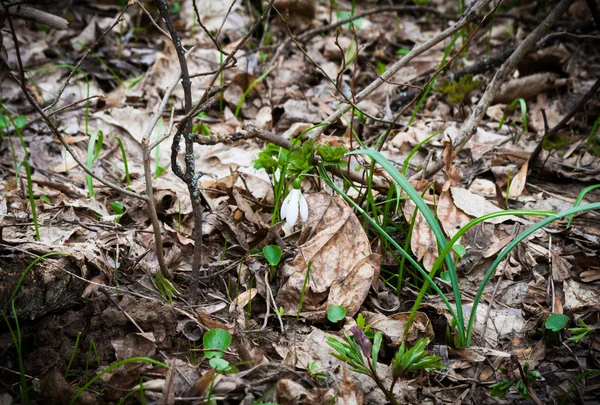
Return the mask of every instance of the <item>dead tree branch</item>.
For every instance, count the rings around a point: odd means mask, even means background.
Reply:
[[[212,78],[199,102],[194,106],[192,102],[192,93],[190,76],[180,35],[175,28],[165,0],[154,0],[169,32],[176,50],[181,70],[182,84],[184,92],[184,110],[186,114],[179,124],[173,140],[171,152],[171,164],[173,172],[186,184],[192,202],[194,222],[192,237],[194,241],[194,251],[192,263],[191,282],[189,288],[189,298],[192,303],[196,303],[199,287],[199,277],[202,264],[202,220],[202,197],[197,185],[202,173],[196,169],[194,154],[194,135],[192,131],[192,118],[209,107],[211,97],[222,89],[214,89],[213,86],[222,71],[228,66],[230,61],[235,61],[235,55],[265,18],[266,14],[262,15],[255,23],[234,49],[228,55]],[[180,150],[180,145],[183,137],[185,148],[185,171],[177,161]],[[273,7],[274,0],[271,0],[265,13]]]
[[[534,49],[537,43],[542,37],[568,9],[574,0],[562,0],[539,25],[527,36],[496,73],[476,106],[473,110],[468,120],[463,126],[459,134],[453,143],[453,152],[456,153],[462,149],[477,130],[479,124],[485,113],[499,92],[502,85],[506,80],[514,71],[521,60]],[[426,168],[424,174],[419,172],[413,176],[413,178],[422,176],[426,178],[431,176],[444,167],[444,161],[440,153],[433,160],[433,164]]]
[[[468,24],[479,19],[486,9],[491,0],[480,0],[474,3],[458,22],[423,44],[416,46],[407,54],[390,67],[380,76],[355,96],[355,103],[357,104],[366,98],[401,69],[405,66],[417,56],[430,49],[447,38],[457,33]],[[345,104],[339,108],[324,121],[330,123],[320,127],[308,133],[308,136],[313,139],[317,139],[327,128],[327,127],[341,118],[351,108],[351,104]]]

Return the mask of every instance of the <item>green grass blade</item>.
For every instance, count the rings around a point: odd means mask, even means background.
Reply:
[[[340,195],[361,214],[362,214],[367,221],[403,255],[421,274],[432,286],[432,287],[446,305],[453,318],[457,319],[456,312],[445,295],[433,281],[425,270],[382,228],[357,204],[346,194],[338,187],[332,181],[322,164],[319,164],[319,173],[321,178],[335,191]]]
[[[490,267],[484,277],[478,290],[473,303],[467,331],[466,345],[470,345],[474,325],[476,316],[476,311],[484,291],[485,287],[495,272],[497,267],[517,244],[533,233],[547,225],[559,219],[581,212],[600,209],[600,202],[596,203],[588,204],[572,208],[562,211],[543,220],[532,226],[523,232],[504,248]]]
[[[600,188],[600,184],[595,184],[597,185],[592,185],[585,188],[580,192],[573,206],[576,207],[580,205],[585,195],[594,190]],[[571,225],[575,215],[571,215],[567,224],[568,229]]]
[[[102,130],[96,130],[91,134],[89,139],[87,153],[86,165],[91,171],[93,168],[93,163],[98,157],[102,147],[104,138]],[[88,194],[90,198],[94,197],[93,183],[93,179],[91,175],[87,174],[86,176],[86,180],[88,188]]]
[[[39,231],[36,207],[33,192],[33,187],[31,175],[31,169],[29,163],[25,160],[19,163],[16,168],[16,177],[18,183],[18,175],[21,165],[24,165],[26,170],[26,175],[28,183],[28,198],[31,206],[35,232],[37,240],[39,241],[41,240]]]
[[[444,257],[448,256],[452,249],[452,248],[464,234],[473,227],[487,220],[498,217],[511,215],[546,216],[554,215],[555,213],[551,211],[523,210],[506,210],[489,213],[472,220],[460,229],[451,239],[435,261],[429,274],[432,279],[436,275],[438,270],[441,268]],[[419,306],[427,291],[428,286],[426,284],[421,290],[414,304],[405,328],[405,332],[408,331],[413,321]]]
[[[116,136],[115,138],[119,144],[119,148],[121,152],[124,165],[126,184],[129,186],[131,182],[130,177],[128,165],[127,157],[124,145],[120,137]]]
[[[271,67],[259,77],[251,83],[248,87],[244,92],[241,98],[236,107],[235,114],[234,112],[235,117],[238,117],[240,112],[241,107],[243,104],[247,96],[254,87],[263,80],[270,73],[273,68],[274,67]]]
[[[350,152],[346,155],[360,154],[364,154],[374,159],[394,179],[407,194],[421,212],[431,229],[437,241],[439,253],[446,248],[446,241],[445,236],[437,220],[425,201],[410,183],[407,178],[402,175],[390,161],[377,151],[372,149],[365,149]],[[461,337],[465,338],[464,320],[460,290],[458,283],[458,279],[454,263],[450,255],[446,255],[444,258],[449,273],[456,305],[457,324]]]
[[[144,362],[170,369],[171,367],[163,363],[150,358],[144,357],[135,357],[115,362],[110,365],[97,375],[81,388],[78,391],[73,397],[70,402],[70,405],[72,405],[76,403],[78,397],[90,387],[91,385],[105,374],[116,368],[120,367],[121,365],[133,363],[138,362]]]

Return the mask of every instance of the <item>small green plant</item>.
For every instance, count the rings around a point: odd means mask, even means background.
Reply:
[[[227,370],[230,363],[222,358],[224,353],[229,347],[232,340],[232,336],[228,331],[218,328],[210,330],[204,334],[203,339],[204,353],[206,358],[208,358],[210,365],[218,371],[223,371]]]
[[[430,341],[425,338],[419,340],[415,346],[407,350],[404,343],[396,354],[392,362],[393,381],[389,389],[385,387],[376,372],[378,355],[381,347],[383,336],[382,332],[375,332],[372,343],[360,327],[353,326],[350,330],[354,336],[350,336],[344,331],[344,342],[330,336],[327,340],[327,344],[334,350],[331,354],[335,357],[349,364],[350,368],[354,371],[367,375],[373,379],[385,395],[388,401],[395,405],[399,404],[392,392],[397,380],[405,374],[417,371],[426,371],[444,367],[439,357],[429,355],[425,348]]]
[[[98,158],[101,151],[103,144],[104,136],[102,130],[96,130],[90,135],[90,139],[88,143],[87,155],[86,166],[91,170],[93,169],[93,165],[94,161]],[[88,190],[88,194],[90,198],[94,198],[93,179],[91,175],[87,174],[86,179]]]
[[[528,363],[523,366],[524,377],[525,375],[525,382],[521,377],[516,376],[511,379],[501,381],[491,386],[492,389],[491,396],[496,397],[504,398],[509,390],[514,387],[518,393],[522,395],[526,399],[530,400],[531,396],[528,389],[528,385],[539,384],[538,382],[542,377],[538,370],[529,370]]]
[[[386,64],[380,61],[377,61],[376,66],[376,72],[380,75],[384,74],[387,69],[387,68]]]
[[[510,103],[505,112],[499,123],[498,129],[501,129],[505,122],[508,116],[510,116],[514,110],[516,104],[518,103],[520,108],[521,114],[522,129],[514,138],[514,142],[518,142],[522,134],[528,132],[527,119],[527,106],[525,100],[522,98],[517,98]]]
[[[589,327],[583,320],[584,319],[580,318],[578,320],[579,327],[569,328],[568,330],[573,336],[567,339],[573,342],[578,343],[586,336],[594,331],[594,329]]]
[[[441,369],[445,368],[439,356],[429,355],[426,349],[429,343],[429,338],[420,338],[412,348],[406,350],[405,342],[402,343],[400,348],[392,361],[392,371],[394,380],[405,374],[422,370],[429,371],[435,369]]]
[[[36,238],[39,242],[41,240],[38,223],[37,212],[33,191],[33,185],[31,175],[31,169],[29,163],[25,160],[19,163],[16,167],[16,171],[17,183],[18,181],[18,176],[19,170],[22,165],[25,167],[26,171],[28,197],[31,207],[34,226]]]
[[[330,166],[336,165],[341,168],[345,167],[347,163],[341,160],[346,151],[344,148],[325,145],[319,145],[315,147],[313,139],[310,139],[301,144],[298,140],[293,141],[293,146],[289,151],[271,143],[267,144],[264,150],[259,153],[257,158],[254,163],[254,169],[264,169],[268,174],[272,175],[273,181],[275,201],[273,206],[278,207],[283,199],[286,190],[290,184],[302,177],[314,169],[313,163],[315,151],[318,153],[322,160],[323,164]],[[277,208],[273,210],[271,225],[273,225],[279,220],[279,211]],[[321,123],[321,124],[313,126],[304,131],[299,137],[300,138],[306,133],[320,126],[326,125],[329,123]]]
[[[171,304],[175,296],[180,294],[178,290],[174,286],[171,281],[164,277],[160,271],[157,271],[154,277],[154,284],[157,289],[165,300]]]
[[[442,79],[437,82],[433,89],[435,93],[443,95],[447,103],[457,105],[463,103],[468,95],[479,86],[479,81],[473,79],[473,75],[468,74],[461,77],[458,82],[447,78]]]
[[[327,310],[327,319],[334,324],[344,319],[346,315],[346,309],[342,306],[335,305],[330,307]]]
[[[552,132],[547,136],[543,138],[542,143],[542,148],[547,151],[552,152],[550,151],[558,150],[568,145],[571,140],[571,136],[566,134],[560,134],[556,132]]]

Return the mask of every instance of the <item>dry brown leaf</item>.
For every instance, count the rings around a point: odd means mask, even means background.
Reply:
[[[502,210],[481,196],[477,195],[466,189],[458,187],[452,187],[451,192],[454,203],[457,207],[467,214],[473,217],[479,217],[485,214]],[[523,221],[517,217],[510,215],[512,216],[503,216],[490,219],[484,222],[496,224],[510,220],[519,222]]]
[[[520,169],[518,173],[512,178],[511,183],[509,189],[509,197],[514,198],[518,197],[522,194],[525,189],[525,186],[527,178],[528,164],[527,160]]]
[[[417,258],[418,262],[422,260],[423,266],[426,270],[431,270],[435,261],[438,256],[438,248],[437,241],[428,223],[420,211],[418,210],[411,237],[411,249]],[[415,211],[415,205],[412,201],[408,200],[404,206],[403,212],[406,219],[409,223],[411,222]]]
[[[571,277],[570,270],[572,266],[567,260],[558,254],[551,251],[551,258],[552,276],[554,280],[559,282],[567,279]]]
[[[290,262],[285,264],[281,271],[283,284],[277,296],[277,303],[284,308],[286,315],[296,315],[299,305],[307,270],[308,262],[313,261],[302,305],[303,316],[313,319],[325,319],[327,308],[333,305],[344,306],[348,316],[353,316],[363,303],[374,279],[378,279],[381,256],[372,252],[368,238],[353,211],[339,195],[332,196],[326,193],[317,193],[306,196],[309,209],[309,217],[306,226],[312,229],[311,236],[306,242],[299,246],[297,256]]]
[[[451,196],[449,191],[443,191],[439,198],[437,206],[437,213],[438,219],[441,223],[443,229],[447,236],[452,237],[456,234],[457,231],[469,222],[472,218],[456,207]]]
[[[384,315],[366,311],[361,312],[365,318],[366,324],[370,324],[372,330],[381,332],[391,340],[391,347],[399,347],[403,341],[413,342],[424,335],[429,338],[433,338],[434,334],[430,319],[422,312],[417,312],[412,324],[406,336],[404,332],[410,313],[408,312],[395,314],[388,317]]]
[[[338,388],[337,405],[362,405],[364,401],[364,396],[362,391],[358,389],[357,385],[355,381],[351,379],[345,366],[344,368],[343,373],[343,378]]]
[[[565,303],[564,308],[572,311],[573,312],[579,312],[589,307],[595,306],[600,300],[600,292],[597,286],[590,284],[581,284],[572,279],[568,279],[563,282],[564,300]]]

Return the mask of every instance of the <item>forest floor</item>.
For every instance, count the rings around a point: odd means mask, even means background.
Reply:
[[[314,1],[47,1],[29,3],[43,13],[25,14],[26,6],[2,2],[0,152],[0,404],[193,403],[291,404],[594,403],[600,394],[600,186],[600,13],[594,0],[474,2],[356,0]]]

